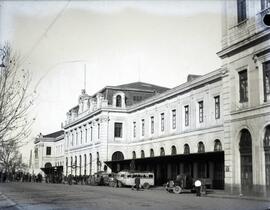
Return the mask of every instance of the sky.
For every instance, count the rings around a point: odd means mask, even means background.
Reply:
[[[86,69],[86,92],[91,95],[108,85],[118,85],[137,81],[146,82],[170,88],[177,86],[185,82],[188,74],[204,74],[221,67],[221,61],[216,54],[221,48],[221,1],[207,0],[201,1],[197,0],[159,1],[152,0],[122,1],[26,1],[6,1],[0,0],[0,42],[2,46],[7,40],[20,56],[22,68],[26,69],[31,72],[32,79],[30,88],[30,92],[36,89],[38,93],[28,118],[35,118],[35,122],[32,128],[32,133],[29,139],[30,143],[39,133],[47,134],[61,129],[61,122],[65,121],[67,111],[78,103],[79,94],[84,87],[84,69]],[[30,144],[22,149],[24,157],[29,158]]]

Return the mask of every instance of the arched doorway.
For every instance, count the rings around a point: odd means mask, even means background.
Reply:
[[[114,152],[112,156],[112,161],[115,161],[124,160],[124,156],[122,152],[118,151],[116,152]]]
[[[113,153],[112,157],[112,161],[119,161],[124,160],[124,156],[122,152],[118,151],[117,151]],[[114,172],[119,172],[121,169],[120,163],[115,164],[117,165],[113,165],[112,170]]]
[[[53,165],[49,162],[48,162],[46,163],[45,164],[45,168],[51,168],[52,166]]]
[[[264,139],[264,143],[265,159],[265,170],[266,182],[266,186],[269,190],[270,188],[270,125],[268,125],[265,129]]]
[[[240,157],[241,173],[241,186],[243,190],[251,188],[253,184],[252,167],[252,140],[250,132],[246,129],[242,129],[240,135],[239,149],[240,153]]]

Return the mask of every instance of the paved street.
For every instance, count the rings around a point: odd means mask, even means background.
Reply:
[[[129,188],[115,188],[94,186],[74,185],[52,184],[22,183],[0,183],[0,191],[5,198],[8,198],[12,205],[17,204],[16,207],[10,207],[4,209],[92,209],[96,210],[117,209],[128,209],[133,210],[146,209],[153,210],[164,209],[168,210],[173,209],[205,209],[212,210],[216,209],[220,210],[223,209],[233,210],[242,209],[248,210],[261,209],[266,209],[270,206],[270,202],[253,200],[204,197],[197,197],[193,194],[184,194],[178,195],[168,193],[162,190],[155,189],[143,191],[134,191]]]

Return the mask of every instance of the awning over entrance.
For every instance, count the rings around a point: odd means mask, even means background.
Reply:
[[[186,154],[160,156],[141,158],[121,160],[106,161],[105,163],[111,168],[113,172],[118,172],[122,170],[129,170],[131,169],[141,171],[151,171],[155,173],[155,179],[156,184],[163,184],[169,179],[175,179],[178,174],[183,174],[190,175],[194,178],[209,178],[213,183],[211,187],[216,188],[224,188],[224,151],[218,151],[216,152],[209,152]]]
[[[53,174],[61,174],[63,171],[63,166],[55,166],[53,167],[49,167],[41,168],[41,169],[46,175]]]

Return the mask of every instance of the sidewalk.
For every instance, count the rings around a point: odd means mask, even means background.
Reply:
[[[3,194],[0,191],[0,209],[11,210],[17,210],[20,208],[18,208],[16,203],[15,203]]]
[[[265,201],[269,201],[270,203],[270,197],[266,197],[252,196],[244,195],[228,194],[226,191],[222,190],[207,190],[207,192],[206,194],[202,194],[201,197],[207,197],[231,199],[243,199],[250,200]],[[165,192],[165,188],[160,186],[156,187],[150,188],[150,190],[164,190]]]
[[[222,198],[239,199],[255,200],[260,201],[269,201],[270,203],[270,198],[268,197],[253,196],[249,195],[237,195],[229,194],[226,192],[222,190],[208,190],[206,195],[203,196],[211,197]]]

